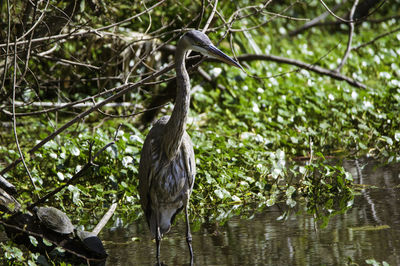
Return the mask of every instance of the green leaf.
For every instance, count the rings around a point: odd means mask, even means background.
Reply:
[[[34,246],[37,247],[38,243],[37,239],[33,236],[29,236],[30,243]]]
[[[52,246],[53,244],[44,238],[43,237],[42,242],[47,246]]]

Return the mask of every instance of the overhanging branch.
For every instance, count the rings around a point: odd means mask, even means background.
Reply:
[[[253,54],[245,54],[237,57],[240,62],[245,61],[252,61],[263,60],[270,61],[298,66],[299,68],[309,70],[319,74],[325,75],[337,80],[345,81],[351,85],[363,89],[367,89],[366,85],[355,80],[349,77],[328,69],[315,65],[306,63],[298,60],[277,56],[273,55]]]

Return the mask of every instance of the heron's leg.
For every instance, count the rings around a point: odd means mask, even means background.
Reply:
[[[191,266],[193,263],[193,257],[192,240],[192,236],[190,231],[190,227],[188,213],[188,202],[185,207],[185,211],[186,229],[186,238],[189,249],[191,262]]]
[[[158,216],[157,214],[156,229],[156,253],[157,265],[160,265],[160,248],[161,236],[159,224],[158,220]]]

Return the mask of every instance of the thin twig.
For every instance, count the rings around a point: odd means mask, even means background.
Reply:
[[[109,90],[104,91],[92,96],[87,97],[83,99],[75,101],[70,103],[62,104],[56,104],[55,103],[56,107],[43,110],[34,112],[24,113],[16,113],[16,116],[25,116],[38,115],[42,114],[56,111],[70,107],[75,107],[76,105],[79,107],[84,107],[88,104],[84,104],[84,103],[92,100],[92,98],[96,98],[115,92],[124,88],[124,86],[120,86]],[[10,114],[7,110],[2,110],[4,114],[10,115]],[[92,106],[94,106],[93,105],[89,103],[87,107]],[[110,103],[111,105],[114,103]]]
[[[99,109],[98,112],[107,117],[116,118],[126,118],[136,116],[147,112],[150,111],[161,108],[169,104],[167,103],[164,104],[149,108],[146,108],[145,110],[137,112],[131,113],[133,114],[122,115],[118,115],[108,114],[104,112]]]
[[[326,75],[337,80],[341,80],[345,81],[351,85],[357,87],[365,89],[367,88],[367,86],[351,78],[341,74],[328,69],[323,68],[315,65],[306,63],[301,61],[282,57],[279,56],[269,55],[243,54],[245,55],[238,56],[238,60],[241,61],[267,60],[282,63],[298,66],[298,67],[315,72],[319,74]]]
[[[201,10],[199,20],[196,28],[200,28],[201,24],[205,11],[205,0],[201,0]]]
[[[173,36],[166,41],[167,42],[162,43],[155,48],[149,53],[145,55],[142,56],[134,66],[133,65],[127,76],[125,79],[124,83],[127,84],[129,81],[129,79],[134,70],[148,58],[148,56],[150,56],[152,55],[170,42],[178,36],[174,35]]]
[[[42,57],[50,54],[54,52],[58,47],[58,43],[54,43],[56,44],[51,48],[48,50],[37,54],[37,56],[42,56]]]
[[[27,36],[31,31],[33,32],[36,27],[37,27],[44,17],[45,14],[49,3],[51,1],[47,0],[46,5],[41,15],[33,26],[26,32],[21,36],[15,40],[17,41],[17,42],[21,40]]]
[[[312,27],[316,27],[333,26],[343,24],[347,24],[347,23],[337,20],[336,21],[332,21],[318,22],[308,27],[299,29],[289,33],[289,36],[292,36],[299,33],[304,30],[308,29]],[[393,16],[387,17],[380,19],[370,19],[366,18],[365,20],[366,22],[375,23],[380,23],[393,19],[398,20],[400,17],[399,15],[395,15]]]
[[[396,28],[390,31],[379,35],[370,41],[369,41],[365,43],[363,43],[357,46],[352,48],[352,50],[357,50],[373,43],[379,39],[391,34],[395,33],[396,32],[400,31],[400,27],[399,27],[397,28]]]
[[[80,66],[89,68],[97,70],[100,70],[101,68],[97,66],[94,66],[89,64],[78,62],[73,61],[65,59],[52,57],[51,56],[35,54],[35,56],[42,58],[44,58],[58,62],[63,63],[61,64],[69,65]]]
[[[174,66],[172,63],[163,69],[157,72],[153,73],[140,81],[133,84],[131,83],[125,84],[113,89],[121,89],[117,93],[111,96],[100,102],[91,108],[81,113],[55,131],[33,147],[29,152],[31,155],[44,145],[44,144],[53,139],[62,132],[66,129],[91,113],[102,107],[106,104],[114,100],[149,81],[150,81],[162,75],[172,69]],[[21,162],[21,159],[16,159],[16,160],[3,169],[0,173],[0,175],[3,175],[11,169]]]
[[[205,25],[201,31],[204,33],[207,31],[209,26],[213,19],[215,15],[216,10],[218,2],[218,0],[215,0],[213,7],[213,9]]]
[[[327,11],[330,14],[337,19],[345,23],[351,23],[355,21],[353,21],[344,19],[338,16],[330,9],[329,8],[324,2],[325,1],[321,0],[320,1],[323,6]]]
[[[147,28],[143,34],[143,35],[147,35],[151,28],[152,24],[152,17],[150,13],[151,13],[150,11],[148,12],[147,13],[149,21],[149,24]],[[147,11],[146,3],[144,0],[142,3],[143,5],[146,9]]]
[[[352,23],[359,22],[364,20],[379,9],[386,1],[387,0],[382,0],[381,4],[376,8],[372,11],[370,12],[366,15],[360,18],[353,20],[354,19],[347,20],[342,18],[337,15],[331,10],[329,8],[325,3],[323,0],[319,0],[325,9],[334,17],[340,21],[346,23]]]
[[[90,29],[82,31],[80,31],[72,33],[62,34],[44,37],[38,38],[32,40],[32,43],[51,40],[66,39],[67,39],[75,37],[84,36],[90,34],[97,34],[97,31],[103,31],[110,28],[115,27],[119,25],[130,21],[131,20],[141,16],[141,15],[145,14],[163,3],[167,0],[163,0],[158,2],[146,10],[135,15],[122,21],[114,23],[110,25],[102,27],[95,29]],[[17,41],[17,45],[25,44],[29,41],[25,40],[23,41]],[[0,44],[0,48],[5,47],[6,47],[7,44]],[[10,43],[10,45],[14,45],[14,43]]]
[[[230,18],[228,21],[232,21],[229,24],[229,32],[239,32],[248,31],[256,29],[265,25],[278,16],[276,15],[272,16],[272,17],[265,21],[255,26],[254,26],[247,28],[241,27],[243,28],[237,29],[232,28],[233,22],[244,19],[245,18],[249,16],[253,16],[263,12],[261,11],[268,6],[272,1],[273,0],[267,0],[260,9],[258,6],[252,6],[237,10]],[[253,14],[240,17],[239,14],[243,9],[247,9],[248,8],[254,8],[257,10]],[[290,5],[281,12],[285,12],[291,8],[300,1],[296,1]]]
[[[7,0],[7,18],[8,22],[7,31],[7,38],[6,49],[6,53],[4,67],[3,73],[2,82],[0,89],[3,89],[5,84],[5,80],[7,75],[8,67],[8,58],[10,39],[11,25],[10,18],[11,14],[10,13],[10,5],[9,0]]]
[[[128,18],[110,25],[102,27],[101,27],[95,30],[101,31],[114,27],[118,26],[124,23],[129,22],[134,19],[141,16],[142,15],[148,13],[152,10],[165,2],[167,0],[160,0],[162,1],[158,1],[157,3],[143,11]]]
[[[12,109],[13,115],[13,128],[16,145],[20,156],[20,158],[28,175],[35,192],[37,191],[37,190],[30,172],[26,164],[23,153],[22,152],[19,143],[16,127],[15,106],[14,101],[15,103],[16,90],[16,86],[17,66],[17,46],[15,41],[14,48],[15,51],[14,56],[14,63],[13,84],[13,93],[12,91],[13,103]]]
[[[30,55],[31,55],[32,40],[34,33],[34,27],[30,28],[32,29],[31,33],[29,37],[28,48],[26,52],[26,56],[24,70],[19,80],[18,85],[25,79],[25,76],[28,70],[29,66]],[[37,5],[34,5],[34,12],[33,16],[32,21],[35,21],[37,8]],[[49,0],[47,3],[48,4]]]
[[[67,103],[63,103],[57,102],[59,103],[51,102],[33,102],[27,103],[20,101],[15,101],[15,106],[18,107],[47,107],[62,108],[66,108]],[[136,106],[136,104],[129,102],[112,102],[114,103],[109,103],[104,106],[105,107],[109,108],[122,107],[129,107]],[[89,103],[78,103],[72,106],[75,108],[85,108],[93,106],[93,104]],[[0,108],[2,108],[7,107],[3,105]],[[93,96],[89,98],[97,98]],[[12,113],[8,113],[6,114],[10,114]]]
[[[120,86],[115,88],[101,92],[95,95],[87,97],[86,98],[69,103],[62,104],[56,103],[29,103],[35,106],[48,106],[46,107],[54,106],[53,108],[32,112],[15,113],[16,117],[39,115],[57,111],[63,109],[71,107],[78,108],[94,106],[90,103],[84,103],[86,102],[93,101],[93,99],[106,95],[116,92],[124,88],[124,86]],[[175,78],[174,76],[173,78],[165,79],[155,82],[148,82],[140,85],[154,85],[167,82]],[[108,103],[104,106],[106,107],[127,106],[129,103]],[[4,109],[7,106],[1,105],[0,110],[5,114],[11,116],[12,113]],[[148,109],[144,110],[144,111],[134,114],[127,116],[131,116],[139,114],[150,110]],[[24,104],[17,101],[15,106],[21,106]],[[189,68],[188,71],[195,69],[197,65]],[[189,60],[198,58],[198,56],[194,56],[189,58]],[[212,58],[202,58],[208,61]],[[175,51],[175,47],[173,47],[173,51]]]
[[[329,14],[328,10],[317,17],[306,23],[304,25],[297,29],[292,31],[287,35],[292,36],[293,36],[302,32],[316,25],[322,20],[326,18]],[[332,9],[333,12],[335,12],[343,3],[347,1],[348,0],[345,0],[340,3],[335,5]]]
[[[351,51],[351,47],[354,31],[354,22],[349,22],[348,24],[349,26],[349,35],[348,39],[347,46],[345,53],[340,63],[336,69],[335,71],[339,73],[346,62]],[[351,21],[353,20],[354,13],[358,4],[358,0],[355,0],[350,12],[349,18],[350,20]]]
[[[301,21],[310,21],[310,19],[308,18],[304,18],[289,16],[273,12],[266,11],[262,11],[261,14],[265,14],[270,15],[275,17],[284,18],[288,20]]]

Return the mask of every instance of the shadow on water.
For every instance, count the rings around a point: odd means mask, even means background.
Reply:
[[[193,245],[195,256],[195,265],[341,265],[352,262],[365,266],[367,259],[374,259],[379,262],[385,261],[392,265],[400,265],[400,164],[380,168],[372,160],[366,160],[348,161],[343,164],[346,170],[352,173],[356,183],[364,188],[355,196],[353,207],[343,214],[337,215],[330,219],[328,226],[316,229],[316,223],[313,217],[303,212],[292,214],[284,221],[276,219],[283,214],[277,207],[268,208],[261,212],[257,213],[250,219],[242,219],[234,217],[221,226],[214,224],[203,224],[198,231],[193,232]],[[155,265],[155,243],[150,240],[150,234],[144,221],[140,221],[127,228],[117,228],[104,232],[102,237],[106,242],[106,248],[109,255],[107,265]],[[185,225],[181,218],[162,241],[161,250],[161,259],[168,265],[189,265],[189,257],[187,245],[185,239]],[[133,242],[131,238],[139,240]]]

